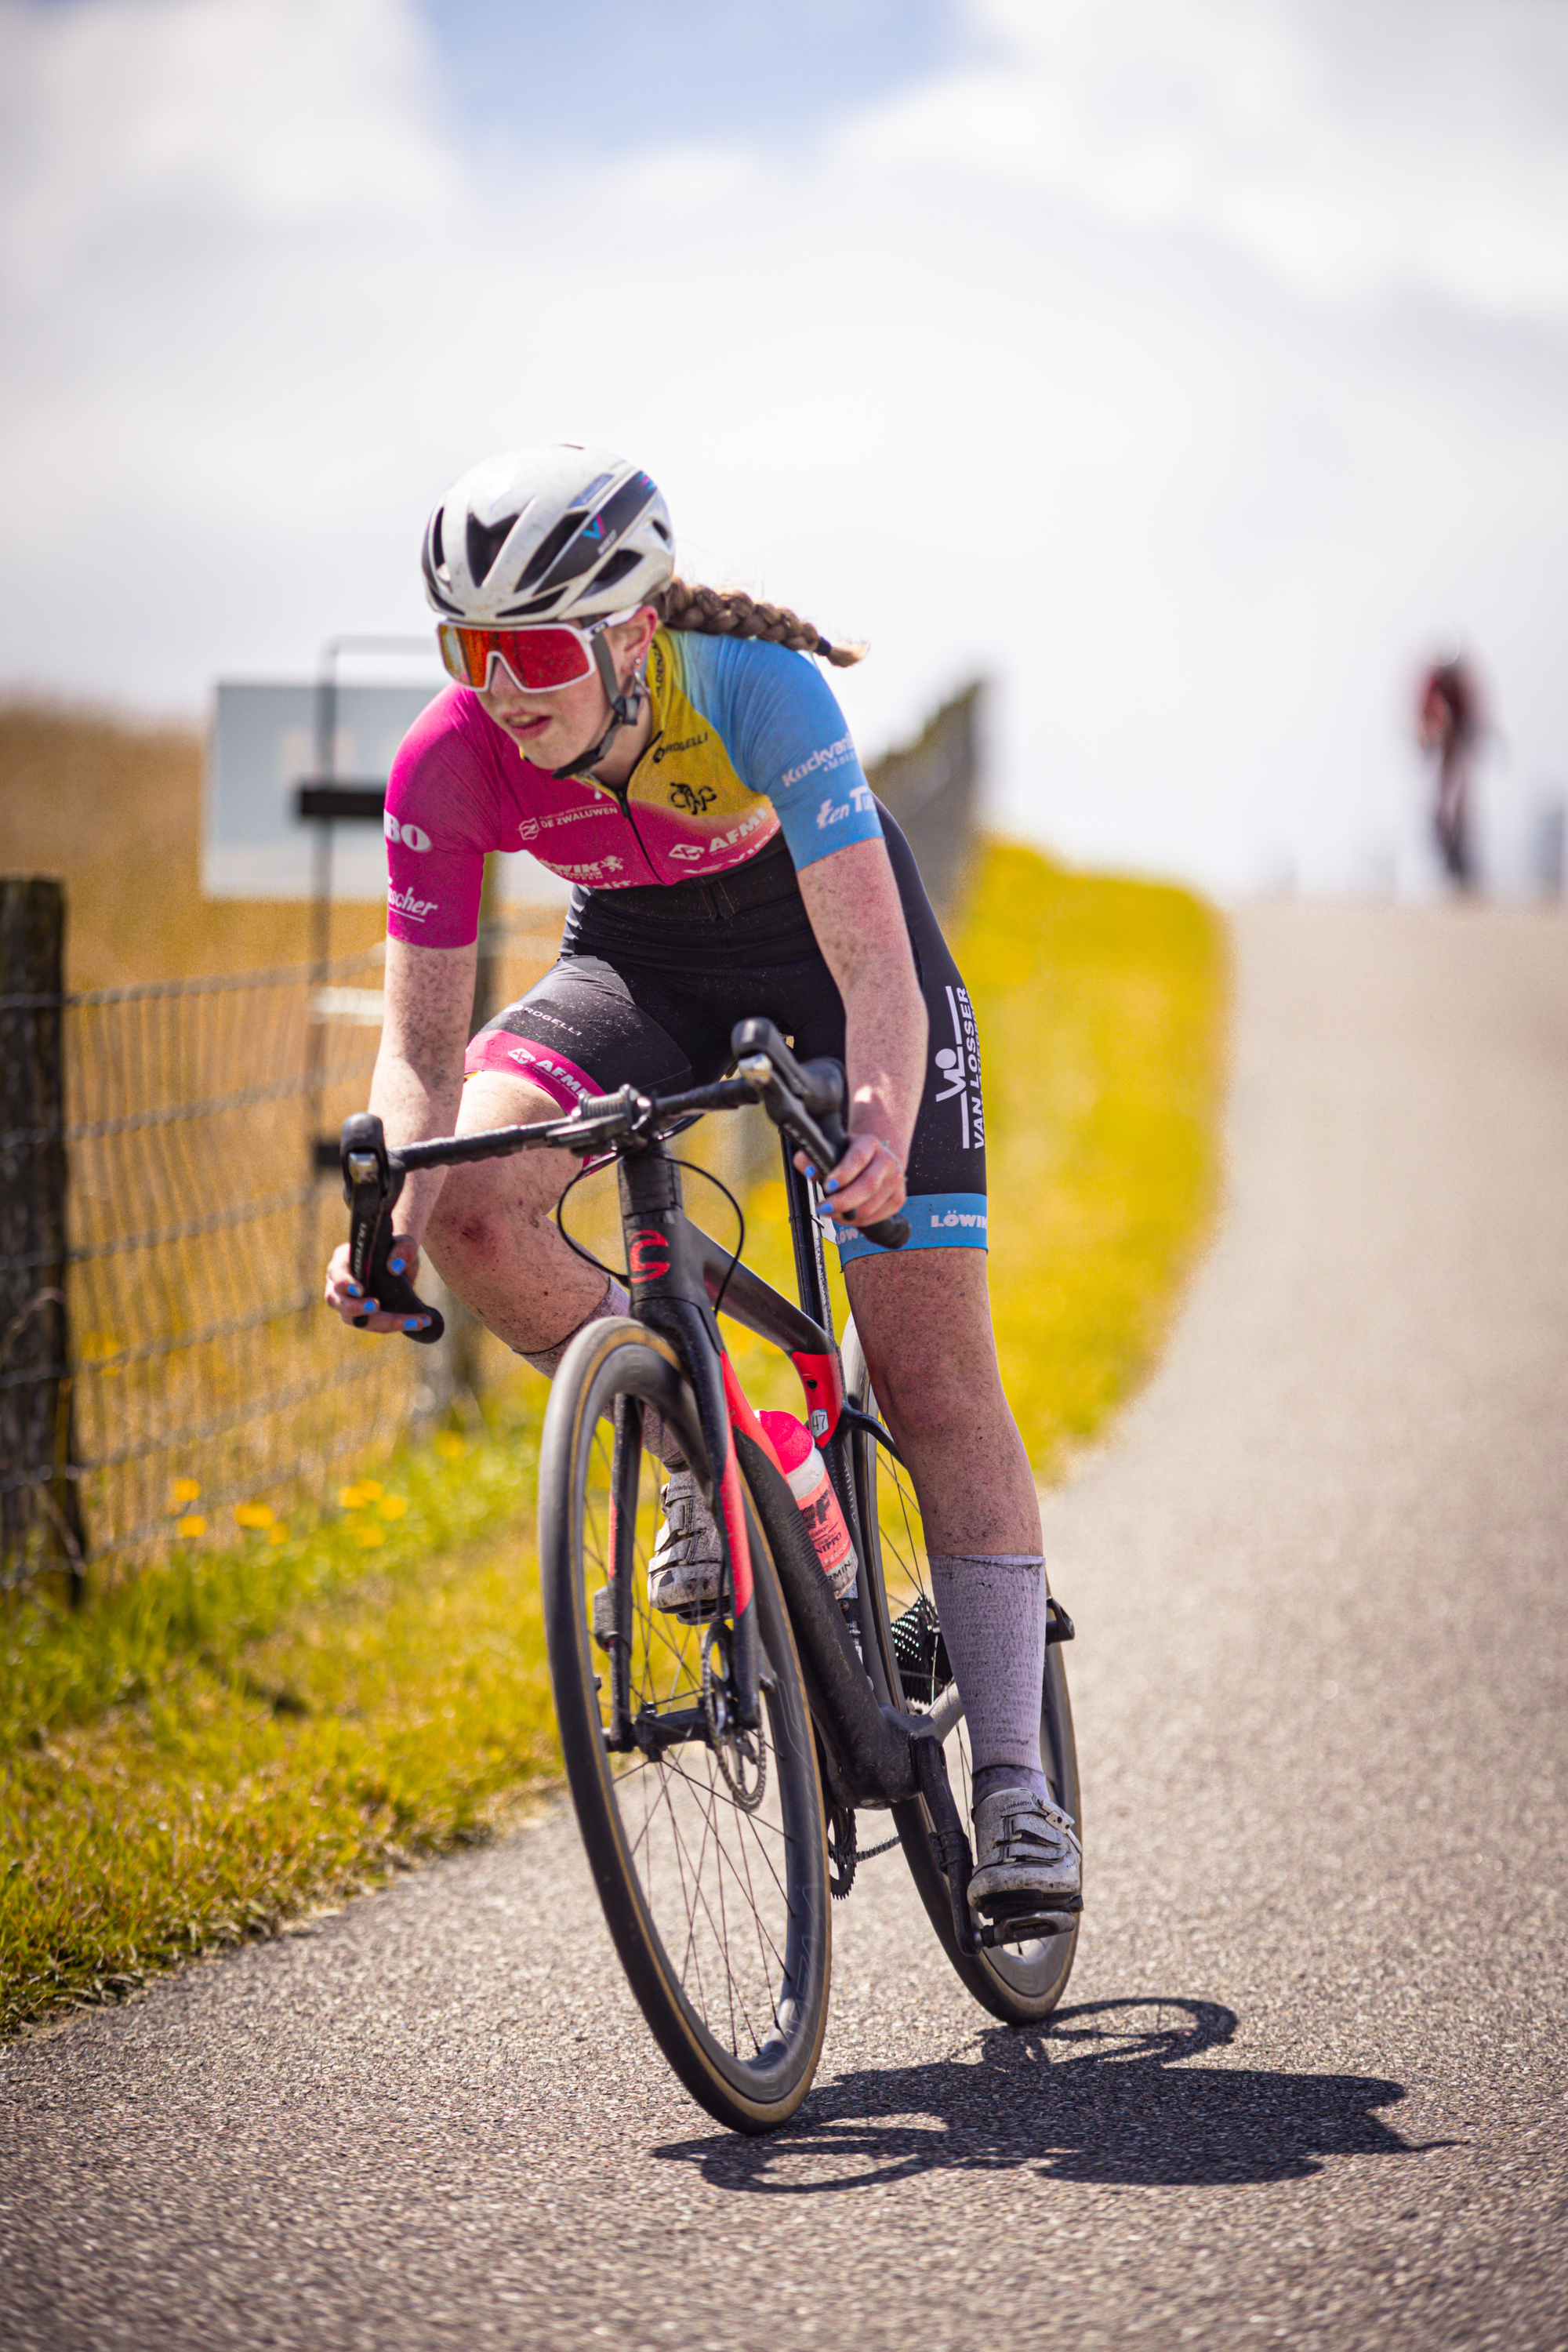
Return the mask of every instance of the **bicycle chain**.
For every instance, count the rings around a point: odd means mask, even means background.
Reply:
[[[856,1818],[852,1810],[844,1815],[836,1811],[831,1813],[827,1850],[830,1865],[829,1891],[833,1900],[841,1901],[847,1898],[853,1885],[858,1864],[884,1854],[901,1843],[897,1834],[869,1849],[859,1850],[856,1842]],[[847,1836],[842,1845],[839,1842],[839,1828],[841,1822],[847,1824]],[[832,1872],[837,1872],[837,1884]]]

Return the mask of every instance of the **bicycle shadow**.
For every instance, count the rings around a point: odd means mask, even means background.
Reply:
[[[1195,2065],[1192,2059],[1231,2042],[1239,2022],[1233,2011],[1198,1999],[1099,2000],[1059,2011],[1042,2030],[986,2030],[978,2063],[946,2061],[884,2070],[864,2069],[816,2087],[794,2121],[769,2139],[705,2137],[657,2148],[658,2158],[697,2164],[711,2185],[743,2193],[829,2194],[943,2170],[1033,2169],[1043,2179],[1111,2185],[1237,2185],[1308,2179],[1335,2157],[1411,2155],[1452,2142],[1408,2143],[1376,2113],[1405,2097],[1402,2084],[1372,2077]]]

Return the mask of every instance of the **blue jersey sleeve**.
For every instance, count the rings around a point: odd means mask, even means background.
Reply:
[[[811,658],[766,641],[680,634],[685,691],[722,739],[731,763],[744,783],[771,799],[797,870],[839,849],[882,835],[876,806],[838,703]]]

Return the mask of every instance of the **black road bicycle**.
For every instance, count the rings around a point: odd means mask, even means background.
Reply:
[[[735,1076],[661,1097],[629,1088],[583,1102],[569,1117],[387,1150],[379,1120],[366,1113],[344,1123],[342,1154],[354,1279],[391,1311],[431,1313],[386,1264],[396,1200],[407,1171],[552,1148],[617,1168],[632,1315],[585,1326],[561,1362],[545,1417],[539,1487],[540,1558],[549,1658],[569,1787],[612,1937],[652,2032],[684,2085],[723,2125],[759,2133],[786,2121],[810,2086],[825,2035],[830,1965],[830,1896],[847,1895],[859,1861],[858,1815],[888,1812],[938,1937],[963,1981],[985,2009],[1010,2024],[1036,2024],[1060,2000],[1072,1964],[1079,1920],[1065,1909],[977,1921],[970,1912],[969,1759],[961,1701],[939,1633],[915,1490],[875,1403],[853,1322],[835,1344],[815,1183],[794,1168],[795,1147],[826,1171],[845,1150],[843,1070],[836,1061],[798,1064],[771,1023],[751,1019],[734,1028]],[[703,1115],[760,1101],[780,1131],[800,1303],[794,1306],[686,1217],[671,1139]],[[773,1449],[724,1349],[719,1310],[788,1354],[859,1562],[848,1601],[837,1600]],[[650,1604],[647,1575],[665,1470],[642,1444],[647,1413],[656,1413],[692,1465],[723,1538],[718,1601],[689,1621]],[[1041,1700],[1041,1754],[1056,1801],[1079,1826],[1080,1792],[1061,1645],[1073,1627],[1053,1599]],[[894,1217],[869,1237],[900,1247],[910,1229]]]

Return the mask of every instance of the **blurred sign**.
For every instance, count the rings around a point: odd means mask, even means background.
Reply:
[[[306,899],[314,890],[313,827],[298,815],[299,787],[331,774],[359,783],[384,782],[402,737],[438,689],[427,685],[346,685],[334,688],[335,718],[330,760],[323,760],[317,732],[319,688],[310,682],[268,684],[219,682],[207,765],[202,887],[209,898]],[[379,900],[386,891],[384,844],[378,826],[356,824],[335,827],[332,861],[333,895],[342,898]]]
[[[218,684],[206,765],[203,864],[203,892],[216,898],[306,899],[316,895],[318,824],[299,815],[300,786],[321,788],[335,779],[352,787],[384,786],[403,735],[438,690],[439,684],[331,684],[330,745],[321,738],[322,685],[303,682]],[[384,845],[380,825],[361,821],[332,825],[331,887],[335,899],[382,900],[387,889]],[[564,903],[570,887],[521,852],[500,857],[500,898],[510,902]]]

